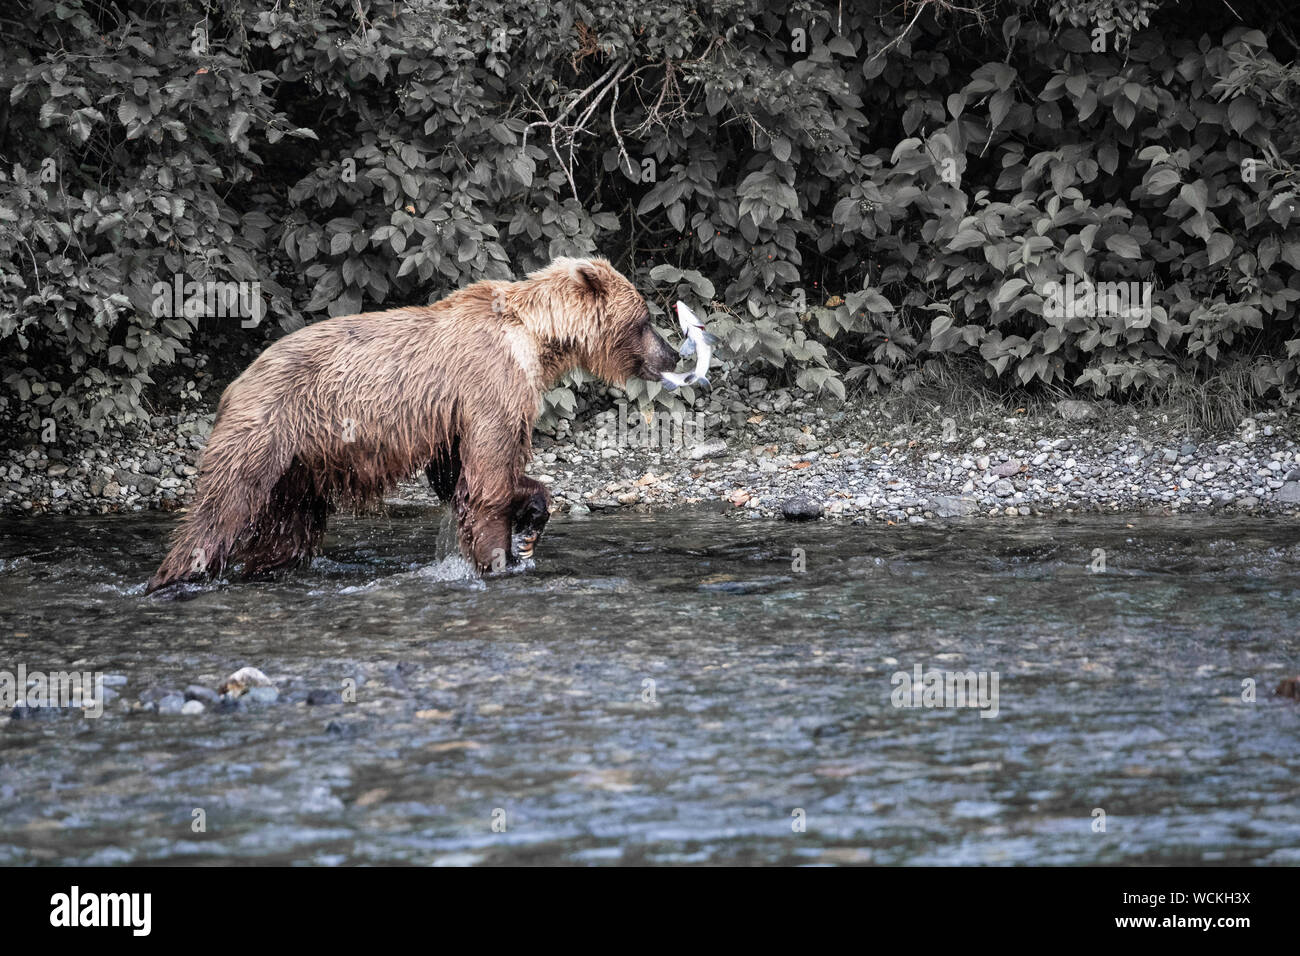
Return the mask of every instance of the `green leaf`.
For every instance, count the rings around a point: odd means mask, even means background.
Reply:
[[[1141,250],[1138,242],[1132,236],[1118,234],[1108,237],[1105,241],[1106,248],[1112,252],[1124,258],[1137,260],[1141,258]]]

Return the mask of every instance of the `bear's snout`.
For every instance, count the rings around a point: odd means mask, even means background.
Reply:
[[[657,380],[661,374],[674,370],[678,360],[678,354],[654,329],[647,329],[646,341],[641,358],[641,366],[637,376],[647,380]]]

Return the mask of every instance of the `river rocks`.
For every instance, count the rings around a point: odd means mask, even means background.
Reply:
[[[309,706],[313,706],[335,704],[341,703],[341,694],[337,691],[329,689],[318,689],[309,690],[306,701]]]
[[[782,501],[781,511],[784,518],[795,521],[810,520],[820,518],[823,510],[821,504],[806,496],[795,496]]]
[[[1276,411],[1255,415],[1256,428],[1210,434],[1172,426],[1166,413],[1112,405],[1069,399],[1043,412],[998,406],[985,409],[937,408],[917,416],[898,417],[886,400],[839,401],[787,386],[750,393],[748,377],[721,378],[688,409],[670,414],[656,406],[652,429],[631,430],[644,417],[618,388],[593,392],[578,401],[579,417],[535,438],[531,474],[548,484],[557,515],[695,505],[747,518],[783,516],[787,499],[807,498],[810,512],[832,519],[900,523],[929,514],[943,516],[1072,513],[1078,511],[1187,513],[1228,507],[1257,514],[1300,513],[1300,424]],[[202,411],[157,415],[145,424],[97,435],[69,433],[61,446],[34,444],[0,450],[0,512],[94,514],[182,507],[193,492],[196,467],[219,390],[214,390]],[[390,501],[442,507],[423,480],[402,484]],[[964,503],[934,506],[939,498],[962,499]],[[617,427],[620,414],[630,425],[624,433]]]

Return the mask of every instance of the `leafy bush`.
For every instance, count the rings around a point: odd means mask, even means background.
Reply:
[[[19,2],[0,39],[0,267],[0,369],[11,419],[33,428],[47,415],[92,427],[143,415],[153,378],[186,351],[250,346],[324,316],[427,300],[475,279],[521,273],[559,254],[608,254],[664,307],[679,294],[706,301],[725,369],[768,367],[809,389],[913,387],[941,362],[964,355],[997,381],[1132,395],[1179,375],[1207,375],[1224,358],[1249,362],[1255,392],[1292,399],[1297,379],[1300,219],[1297,215],[1297,71],[1269,52],[1289,41],[1268,4],[1233,4],[1250,29],[1218,2],[1009,0],[972,12],[938,0],[908,6],[655,0],[635,5],[488,0],[405,4],[310,0],[272,7],[235,0],[160,4],[102,0]],[[257,283],[274,323],[158,311],[154,284],[175,279]],[[1098,310],[1090,281],[1134,283],[1151,294]],[[572,413],[582,387],[575,379],[547,396],[550,414]],[[672,402],[652,384],[632,386],[632,398]]]

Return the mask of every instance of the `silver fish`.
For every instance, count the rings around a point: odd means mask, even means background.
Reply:
[[[708,386],[709,382],[706,376],[712,353],[712,345],[717,341],[715,337],[705,331],[703,323],[680,299],[676,304],[679,323],[685,337],[683,344],[679,350],[680,356],[687,357],[693,354],[697,356],[695,368],[688,373],[661,373],[661,381],[665,388],[671,391],[684,385],[702,384]]]

